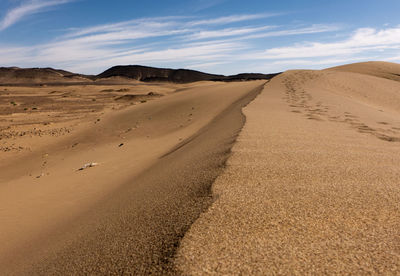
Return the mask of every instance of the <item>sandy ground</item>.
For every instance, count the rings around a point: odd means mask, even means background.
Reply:
[[[210,186],[222,169],[236,135],[244,123],[240,108],[258,94],[265,81],[238,83],[223,83],[203,82],[186,85],[158,84],[138,84],[120,87],[84,86],[36,87],[4,87],[1,95],[2,129],[0,160],[0,265],[2,274],[101,273],[141,273],[173,271],[169,264],[180,239],[191,224],[210,203]],[[78,170],[91,162],[96,166]]]
[[[316,71],[289,71],[273,79],[256,99],[244,110],[247,120],[223,174],[219,176],[213,186],[213,193],[217,199],[212,205],[192,226],[184,237],[175,262],[183,275],[321,275],[333,274],[350,275],[400,275],[400,265],[400,82],[393,80],[393,76],[368,65],[367,69],[359,65],[351,68]],[[364,74],[356,73],[360,66]]]
[[[103,84],[81,85],[53,85],[9,86],[0,86],[0,158],[7,159],[17,157],[32,150],[40,145],[42,138],[60,137],[77,130],[77,126],[89,120],[94,122],[110,110],[118,110],[131,105],[136,105],[186,88],[186,85],[162,84],[149,84],[132,81],[130,85],[107,85]]]
[[[132,82],[119,84],[116,79],[88,85],[79,84],[39,86],[0,86],[0,275],[124,274],[243,275],[373,274],[400,275],[400,81],[400,65],[372,62],[342,66],[320,71],[288,71],[276,77],[265,85],[264,81],[226,83],[203,82],[181,85]],[[246,122],[241,109],[259,95],[245,110]]]

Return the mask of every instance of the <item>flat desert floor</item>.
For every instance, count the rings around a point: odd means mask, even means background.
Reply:
[[[350,65],[317,71],[305,70],[287,71],[267,81],[231,82],[201,82],[189,84],[164,84],[132,82],[122,85],[98,84],[94,85],[0,86],[0,269],[4,275],[62,274],[137,274],[228,275],[380,274],[399,275],[400,268],[400,65],[378,62]]]

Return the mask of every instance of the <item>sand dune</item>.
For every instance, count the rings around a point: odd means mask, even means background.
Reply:
[[[269,80],[243,82],[145,83],[112,75],[89,83],[62,84],[56,83],[46,86],[13,84],[0,86],[0,272],[5,275],[80,274],[133,274],[232,275],[377,274],[396,275],[400,273],[400,185],[400,99],[399,64],[369,62],[342,66],[319,71],[307,70],[288,71]]]
[[[170,257],[179,238],[210,201],[207,191],[220,170],[235,135],[243,123],[240,117],[241,106],[254,97],[264,81],[231,84],[206,82],[176,87],[175,91],[149,101],[126,106],[120,110],[113,110],[104,102],[106,108],[96,115],[81,116],[78,123],[67,120],[58,124],[69,124],[70,133],[60,137],[43,134],[35,139],[29,151],[14,155],[1,164],[0,209],[2,214],[0,236],[0,266],[4,272],[15,273],[50,272],[109,271],[117,272],[122,267],[131,267],[131,272],[161,270],[168,264],[164,259]],[[126,251],[115,251],[115,243],[126,244],[123,233],[128,221],[135,231],[126,233],[132,247],[129,257],[125,256]],[[18,135],[12,138],[13,143],[24,142]],[[122,263],[112,260],[118,255]],[[84,164],[97,163],[92,168]],[[157,93],[143,93],[149,97]],[[4,156],[11,152],[2,152]],[[87,255],[83,260],[81,254]]]
[[[350,72],[364,74],[378,77],[385,78],[392,80],[400,81],[400,64],[387,62],[378,62],[364,62],[344,65],[327,69],[327,70],[334,71]]]
[[[399,213],[400,191],[400,105],[399,82],[387,79],[386,72],[383,77],[371,76],[373,72],[381,72],[381,63],[361,65],[351,65],[340,69],[321,71],[289,71],[273,79],[258,97],[245,110],[247,122],[235,145],[226,170],[217,179],[212,188],[216,201],[189,230],[182,242],[176,262],[183,275],[215,275],[248,274],[259,275],[350,274],[354,275],[375,274],[396,275],[400,273],[400,217]],[[383,64],[388,67],[397,65]]]

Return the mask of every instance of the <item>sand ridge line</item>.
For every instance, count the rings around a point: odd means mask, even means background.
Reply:
[[[228,107],[216,116],[210,123],[199,130],[195,134],[181,142],[172,149],[166,153],[159,158],[163,158],[169,155],[178,150],[184,146],[188,144],[195,139],[200,135],[206,131],[208,130],[209,126],[216,122],[216,121],[220,120],[221,117],[226,116],[226,113],[229,113],[234,106],[241,102],[242,102],[251,95],[250,98],[254,95],[258,95],[263,90],[265,86],[270,80],[269,80],[265,82],[265,83],[254,89],[247,94],[235,101],[232,105]],[[246,105],[247,107],[247,104],[243,106],[243,109]],[[252,100],[247,103],[249,104]]]

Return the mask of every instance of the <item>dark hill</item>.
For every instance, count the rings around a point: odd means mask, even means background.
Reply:
[[[193,70],[183,69],[172,69],[158,68],[135,65],[130,65],[126,66],[116,66],[111,68],[96,76],[77,74],[63,70],[48,68],[29,68],[7,67],[0,67],[0,85],[12,85],[27,84],[32,85],[51,84],[53,85],[66,83],[75,84],[89,84],[99,83],[103,81],[117,83],[124,82],[123,77],[127,80],[137,80],[147,82],[163,82],[186,83],[200,81],[240,81],[264,79],[270,79],[277,74],[269,74],[247,73],[229,76],[210,74]],[[111,80],[112,77],[122,78],[122,80]]]
[[[82,75],[69,72],[64,70],[60,70],[51,68],[29,68],[7,67],[0,67],[0,83],[4,84],[7,83],[11,84],[28,83],[43,83],[66,82],[80,82],[89,80],[89,76]]]
[[[270,79],[277,74],[269,74],[247,73],[229,76],[210,74],[188,69],[172,69],[158,68],[135,65],[128,65],[126,66],[116,66],[111,68],[100,74],[96,78],[98,79],[114,77],[124,77],[146,82],[157,81],[163,81],[181,83],[186,83],[200,81],[236,81],[247,80]]]
[[[146,82],[157,81],[164,81],[180,83],[185,83],[198,81],[220,79],[225,76],[219,75],[214,75],[192,70],[182,69],[172,69],[158,68],[135,65],[129,65],[127,66],[117,66],[113,67],[98,75],[97,74],[97,78],[124,77],[137,80]]]
[[[242,73],[236,75],[226,76],[220,80],[223,81],[241,81],[260,80],[268,80],[281,73],[268,74],[256,73]]]

